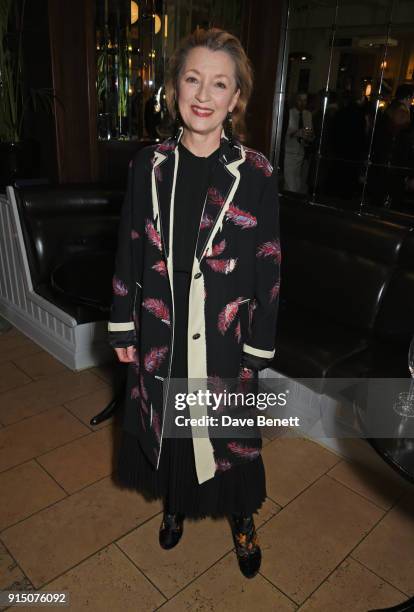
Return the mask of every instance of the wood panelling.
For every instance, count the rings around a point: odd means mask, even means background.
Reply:
[[[84,182],[95,181],[97,176],[96,117],[94,81],[94,57],[92,53],[94,42],[94,0],[73,0],[69,3],[64,0],[49,0],[48,6],[53,85],[57,96],[60,101],[55,103],[55,127],[57,146],[57,161],[59,182]]]
[[[253,93],[247,111],[248,145],[261,151],[270,156],[273,109],[281,30],[282,17],[285,1],[263,0],[259,1],[251,0],[245,0],[242,41],[245,50],[253,64],[255,77]]]

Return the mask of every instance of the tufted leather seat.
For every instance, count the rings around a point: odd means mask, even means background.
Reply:
[[[107,319],[107,314],[101,310],[80,304],[57,292],[51,285],[51,275],[56,268],[81,253],[95,253],[101,251],[115,251],[116,247],[118,222],[124,194],[122,190],[108,189],[93,185],[71,185],[51,187],[40,186],[15,189],[17,203],[28,259],[33,287],[36,292],[68,313],[81,323]],[[96,270],[96,282],[99,283],[99,270]]]
[[[414,235],[411,227],[400,220],[383,219],[301,202],[282,199],[280,215],[282,258],[280,307],[276,343],[276,354],[271,367],[285,375],[293,378],[360,377],[409,377],[407,365],[408,348],[414,332]]]

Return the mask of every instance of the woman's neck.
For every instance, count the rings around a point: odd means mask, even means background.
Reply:
[[[217,149],[220,145],[221,133],[221,129],[206,135],[194,133],[186,128],[185,127],[181,139],[182,144],[195,155],[202,157],[207,157]]]

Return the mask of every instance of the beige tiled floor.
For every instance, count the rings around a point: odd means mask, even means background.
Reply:
[[[262,571],[251,581],[242,577],[237,566],[229,525],[225,520],[186,521],[181,542],[171,552],[160,549],[157,539],[162,512],[161,502],[148,502],[140,495],[117,485],[114,475],[119,429],[117,417],[92,428],[89,420],[111,399],[110,366],[77,373],[71,372],[15,329],[0,336],[0,590],[67,590],[71,596],[70,610],[114,611],[248,611],[360,612],[392,606],[414,595],[414,514],[413,489],[370,451],[367,465],[347,461],[320,445],[282,432],[279,436],[265,431],[263,453],[266,469],[268,498],[255,519],[263,554]]]

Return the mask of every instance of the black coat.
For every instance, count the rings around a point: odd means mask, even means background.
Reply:
[[[280,256],[278,190],[276,173],[264,155],[237,142],[232,146],[222,130],[218,164],[214,169],[204,205],[195,251],[190,289],[188,319],[188,391],[201,389],[204,380],[219,386],[222,379],[242,379],[241,360],[243,353],[269,359],[273,358],[280,283]],[[112,346],[136,345],[136,363],[129,363],[125,403],[124,428],[137,437],[152,464],[158,468],[164,434],[166,407],[169,394],[174,327],[172,253],[174,195],[179,153],[178,143],[183,130],[177,137],[140,150],[130,164],[128,186],[119,227],[119,240],[113,282],[113,299],[108,330]],[[214,428],[197,426],[192,428],[197,475],[200,484],[234,465],[256,458],[261,450],[261,437],[232,440],[214,437]],[[206,406],[190,407],[191,416],[207,415]]]

